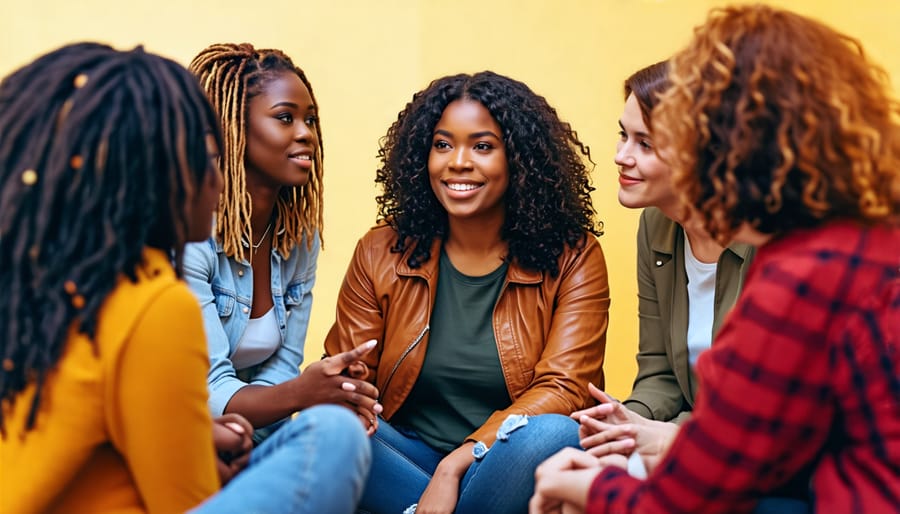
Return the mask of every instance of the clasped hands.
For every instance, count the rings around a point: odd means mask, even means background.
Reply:
[[[216,456],[216,465],[222,486],[226,484],[248,464],[253,444],[252,440],[253,428],[249,421],[241,415],[234,413],[228,413],[213,419],[212,433]]]
[[[571,448],[566,448],[548,459],[537,468],[535,475],[536,481],[534,494],[529,504],[529,513],[535,514],[583,512],[591,484],[598,473],[608,466],[627,468],[628,456],[637,451],[648,472],[652,471],[665,454],[678,431],[678,426],[673,423],[650,420],[631,411],[595,386],[588,384],[589,392],[600,404],[572,413],[570,417],[579,422],[579,439],[584,451]]]

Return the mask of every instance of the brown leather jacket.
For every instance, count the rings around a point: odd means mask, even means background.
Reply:
[[[608,280],[604,256],[596,238],[587,233],[584,248],[579,251],[567,248],[561,257],[559,277],[524,269],[512,262],[494,310],[493,325],[503,372],[511,400],[511,406],[491,415],[486,422],[466,439],[491,445],[502,422],[510,414],[568,413],[594,404],[587,390],[588,382],[604,387],[602,366],[604,357],[609,301]],[[384,418],[390,420],[405,400],[415,383],[423,363],[428,343],[429,323],[437,285],[440,240],[434,243],[430,260],[414,270],[406,264],[410,249],[403,254],[390,252],[397,233],[387,225],[380,225],[370,230],[358,243],[340,291],[335,322],[326,339],[325,348],[329,356],[375,338],[379,345],[364,359],[370,370],[368,379],[379,389]]]

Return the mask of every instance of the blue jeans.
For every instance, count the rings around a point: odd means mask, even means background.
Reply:
[[[293,420],[285,423],[259,446],[253,449],[249,464],[218,493],[191,512],[195,514],[251,514],[310,513],[349,514],[355,511],[371,462],[370,445],[362,425],[355,414],[345,407],[333,405],[319,405],[301,411]]]
[[[503,514],[527,512],[527,505],[534,488],[534,471],[541,462],[561,449],[568,446],[579,448],[578,423],[565,416],[554,414],[528,417],[528,424],[507,430],[500,428],[509,438],[505,440],[498,439],[483,457],[475,460],[461,480],[456,514],[479,513]],[[373,464],[360,504],[360,511],[377,514],[399,514],[419,500],[438,464],[446,454],[431,447],[409,430],[394,427],[381,420],[378,430],[371,439]]]

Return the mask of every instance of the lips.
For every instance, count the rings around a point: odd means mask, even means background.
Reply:
[[[289,159],[302,168],[306,169],[310,169],[312,167],[313,157],[312,153],[305,151],[293,153],[288,156]]]
[[[484,182],[467,181],[453,180],[451,181],[441,181],[448,192],[450,197],[460,199],[467,198],[475,194],[479,190],[484,187]]]
[[[618,180],[621,186],[627,186],[637,184],[644,181],[641,179],[628,176],[628,175],[621,174],[618,176]]]
[[[482,186],[481,185],[469,183],[446,183],[448,188],[454,191],[469,191],[474,190]]]

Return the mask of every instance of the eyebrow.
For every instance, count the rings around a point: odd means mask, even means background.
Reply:
[[[278,102],[269,107],[273,109],[281,107],[287,107],[299,110],[301,109],[299,105],[295,103],[287,101],[281,101],[283,102]],[[307,107],[307,111],[315,111],[317,107],[313,104],[311,104]]]
[[[650,134],[642,131],[638,131],[634,133],[636,137],[647,138],[651,138]],[[621,121],[620,119],[618,122],[619,127],[624,131],[627,132],[627,131]]]
[[[488,130],[489,131],[485,131],[477,132],[473,133],[468,136],[469,139],[476,139],[488,136],[494,137],[496,139],[500,140],[499,136]],[[442,135],[448,137],[453,137],[453,134],[448,131],[441,129],[437,129],[439,130],[435,130],[434,135]]]

